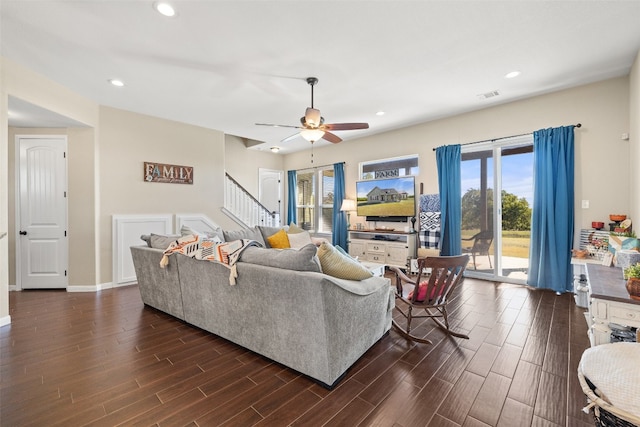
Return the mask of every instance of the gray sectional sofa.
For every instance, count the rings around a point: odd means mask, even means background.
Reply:
[[[298,263],[286,261],[287,268],[274,267],[269,253],[278,249],[247,248],[236,265],[238,277],[234,286],[229,285],[230,268],[220,263],[198,260],[179,254],[172,255],[168,266],[162,269],[159,265],[163,250],[134,245],[131,250],[141,296],[144,303],[280,363],[312,378],[328,387],[334,386],[348,369],[355,362],[390,329],[394,297],[389,278],[373,277],[359,281],[339,279],[319,272],[294,270]],[[274,254],[290,256],[295,252],[280,252]],[[302,248],[295,253],[304,253]]]

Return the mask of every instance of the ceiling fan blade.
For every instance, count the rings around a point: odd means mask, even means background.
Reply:
[[[290,125],[271,124],[265,123],[255,123],[255,125],[265,126],[276,127],[282,127],[299,129],[303,129],[303,127]]]
[[[332,143],[338,143],[342,141],[342,139],[336,135],[327,131],[326,130],[322,138]]]
[[[364,129],[368,129],[369,127],[368,123],[336,123],[332,124],[327,124],[323,125],[324,128],[328,130],[349,130]]]
[[[294,134],[289,136],[285,138],[280,141],[281,143],[285,143],[290,141],[300,136],[300,133],[296,133]]]

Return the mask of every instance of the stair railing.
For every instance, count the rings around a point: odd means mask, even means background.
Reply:
[[[227,173],[225,173],[225,185],[224,206],[223,211],[235,221],[246,229],[257,225],[277,227],[281,225],[279,212],[271,211],[263,205],[254,197],[241,185]]]

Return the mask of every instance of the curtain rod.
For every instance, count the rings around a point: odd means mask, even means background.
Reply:
[[[471,142],[460,144],[462,146],[470,145],[487,142],[492,142],[504,139],[514,138],[531,134],[534,132],[528,132],[530,133],[526,133],[497,138]],[[572,126],[579,128],[582,126],[581,123],[578,123]],[[436,151],[437,147],[432,149],[434,150],[432,151]]]
[[[307,167],[309,168],[294,169],[296,172],[299,171],[307,170],[312,169],[324,168],[335,165],[335,164],[339,163],[346,164],[346,162],[342,161],[344,162],[337,162],[330,164],[317,166]]]

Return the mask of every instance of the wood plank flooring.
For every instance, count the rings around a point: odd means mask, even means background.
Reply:
[[[68,293],[64,291],[31,291],[9,293],[12,324],[0,329],[0,426],[150,426],[323,426],[566,426],[577,427],[593,425],[591,418],[580,411],[586,402],[577,380],[577,363],[588,344],[583,310],[576,307],[571,294],[556,296],[553,292],[532,290],[521,286],[466,279],[451,304],[452,324],[469,334],[470,340],[449,338],[426,319],[412,330],[432,340],[435,345],[417,344],[402,339],[393,329],[356,362],[339,386],[329,391],[305,377],[227,341],[143,305],[136,285],[91,293]]]

